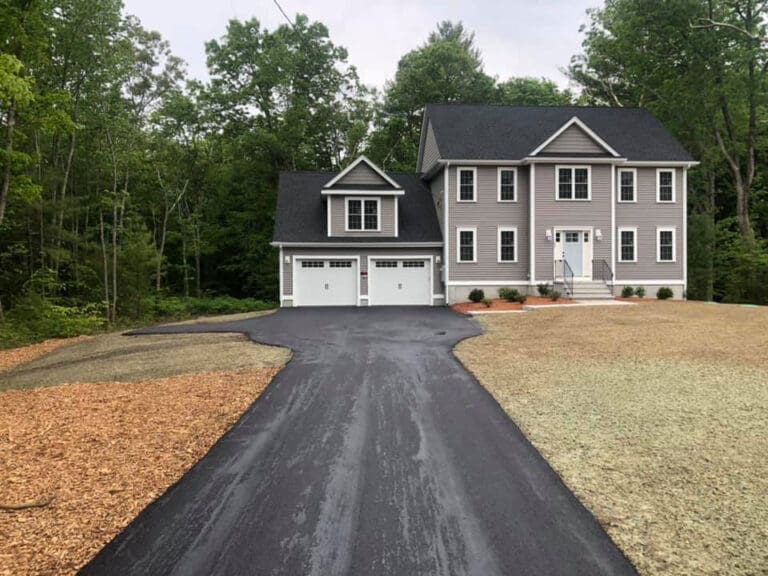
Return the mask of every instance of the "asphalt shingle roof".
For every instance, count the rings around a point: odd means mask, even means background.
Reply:
[[[425,113],[431,122],[442,158],[461,160],[518,160],[526,157],[575,115],[623,157],[631,161],[692,161],[693,159],[680,143],[648,110],[640,108],[580,107],[526,107],[450,104],[428,104]]]
[[[410,243],[417,242],[442,242],[442,236],[430,191],[424,182],[416,175],[397,173],[387,173],[404,189],[404,195],[399,197],[398,215],[399,219],[398,237],[362,236],[349,237],[345,236],[327,237],[327,217],[325,201],[320,189],[336,174],[325,172],[282,172],[279,181],[275,227],[273,238],[274,242],[297,242],[330,243],[347,242],[351,243],[390,242]]]

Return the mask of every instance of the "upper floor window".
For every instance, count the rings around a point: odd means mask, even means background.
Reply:
[[[457,228],[457,262],[476,262],[476,228]]]
[[[380,213],[380,200],[377,198],[372,199],[352,198],[347,198],[346,203],[346,215],[347,231],[379,231]]]
[[[516,262],[517,260],[516,227],[498,227],[498,262]]]
[[[657,229],[657,262],[675,262],[676,258],[675,239],[675,228],[671,227],[665,228],[661,227]]]
[[[498,171],[497,183],[498,187],[498,194],[497,198],[499,202],[516,202],[517,176],[517,172],[516,168],[499,168]]]
[[[636,193],[636,169],[619,169],[618,173],[619,189],[619,202],[637,202]]]
[[[556,198],[559,200],[591,200],[591,172],[589,166],[556,166]]]
[[[657,202],[666,202],[675,203],[675,169],[657,169]]]
[[[619,262],[637,262],[637,228],[618,228],[619,244]]]
[[[457,168],[457,202],[474,202],[476,199],[476,168]]]

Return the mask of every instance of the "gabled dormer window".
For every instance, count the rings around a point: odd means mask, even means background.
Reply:
[[[457,202],[476,202],[476,168],[472,167],[466,168],[459,167],[457,170]]]
[[[377,198],[370,199],[366,198],[346,198],[346,231],[380,231],[380,200]]]

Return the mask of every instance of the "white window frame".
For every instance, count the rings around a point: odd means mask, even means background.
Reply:
[[[620,263],[636,263],[638,260],[638,253],[639,249],[638,244],[638,231],[637,227],[619,227],[617,236],[618,238],[618,257],[617,261]],[[623,259],[622,244],[622,232],[632,232],[634,238],[633,243],[634,251],[632,260]]]
[[[456,199],[457,203],[470,203],[477,202],[478,189],[477,174],[477,167],[456,167]],[[473,198],[470,200],[461,200],[461,173],[464,171],[471,171],[473,174]]]
[[[618,203],[637,203],[638,189],[637,172],[637,168],[619,168],[618,171],[616,195]],[[622,200],[622,188],[621,177],[624,172],[633,173],[633,200]]]
[[[382,221],[381,220],[381,197],[345,197],[345,232],[361,233],[364,232],[381,232]],[[361,201],[361,229],[353,229],[349,228],[349,201]],[[375,201],[377,206],[377,228],[365,228],[365,201]]]
[[[518,234],[516,226],[497,226],[497,262],[501,264],[512,264],[518,262]],[[502,232],[506,231],[514,232],[514,241],[513,245],[514,251],[514,260],[502,260],[502,245],[501,240]]]
[[[517,202],[518,194],[518,172],[516,167],[497,167],[497,201],[501,203],[513,203]],[[513,172],[513,181],[514,195],[513,199],[502,199],[502,172],[504,172],[509,171]]]
[[[672,204],[676,203],[676,168],[657,168],[656,173],[656,199],[657,203],[666,204]],[[660,181],[660,177],[662,172],[671,172],[672,176],[672,200],[661,200],[660,196],[661,186]]]
[[[477,263],[477,227],[456,227],[456,262],[460,264]],[[461,260],[461,232],[473,232],[473,256],[472,260]]]
[[[555,165],[555,200],[565,202],[587,202],[592,200],[592,182],[591,165]],[[575,198],[575,169],[587,169],[588,185],[588,198]],[[571,189],[571,198],[559,198],[560,179],[560,169],[570,169],[572,174]]]
[[[676,234],[676,226],[658,226],[656,229],[656,259],[657,263],[677,263]],[[661,260],[661,252],[660,233],[665,231],[672,233],[672,260]]]

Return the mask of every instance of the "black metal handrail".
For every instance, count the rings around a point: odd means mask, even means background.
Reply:
[[[556,281],[558,277],[562,277],[562,282],[565,288],[567,298],[573,298],[573,290],[574,274],[572,269],[566,259],[554,260],[555,265],[554,278]],[[558,265],[560,265],[562,273],[558,275]]]
[[[593,259],[593,274],[608,286],[612,295],[614,295],[614,277],[612,269],[605,259]]]

